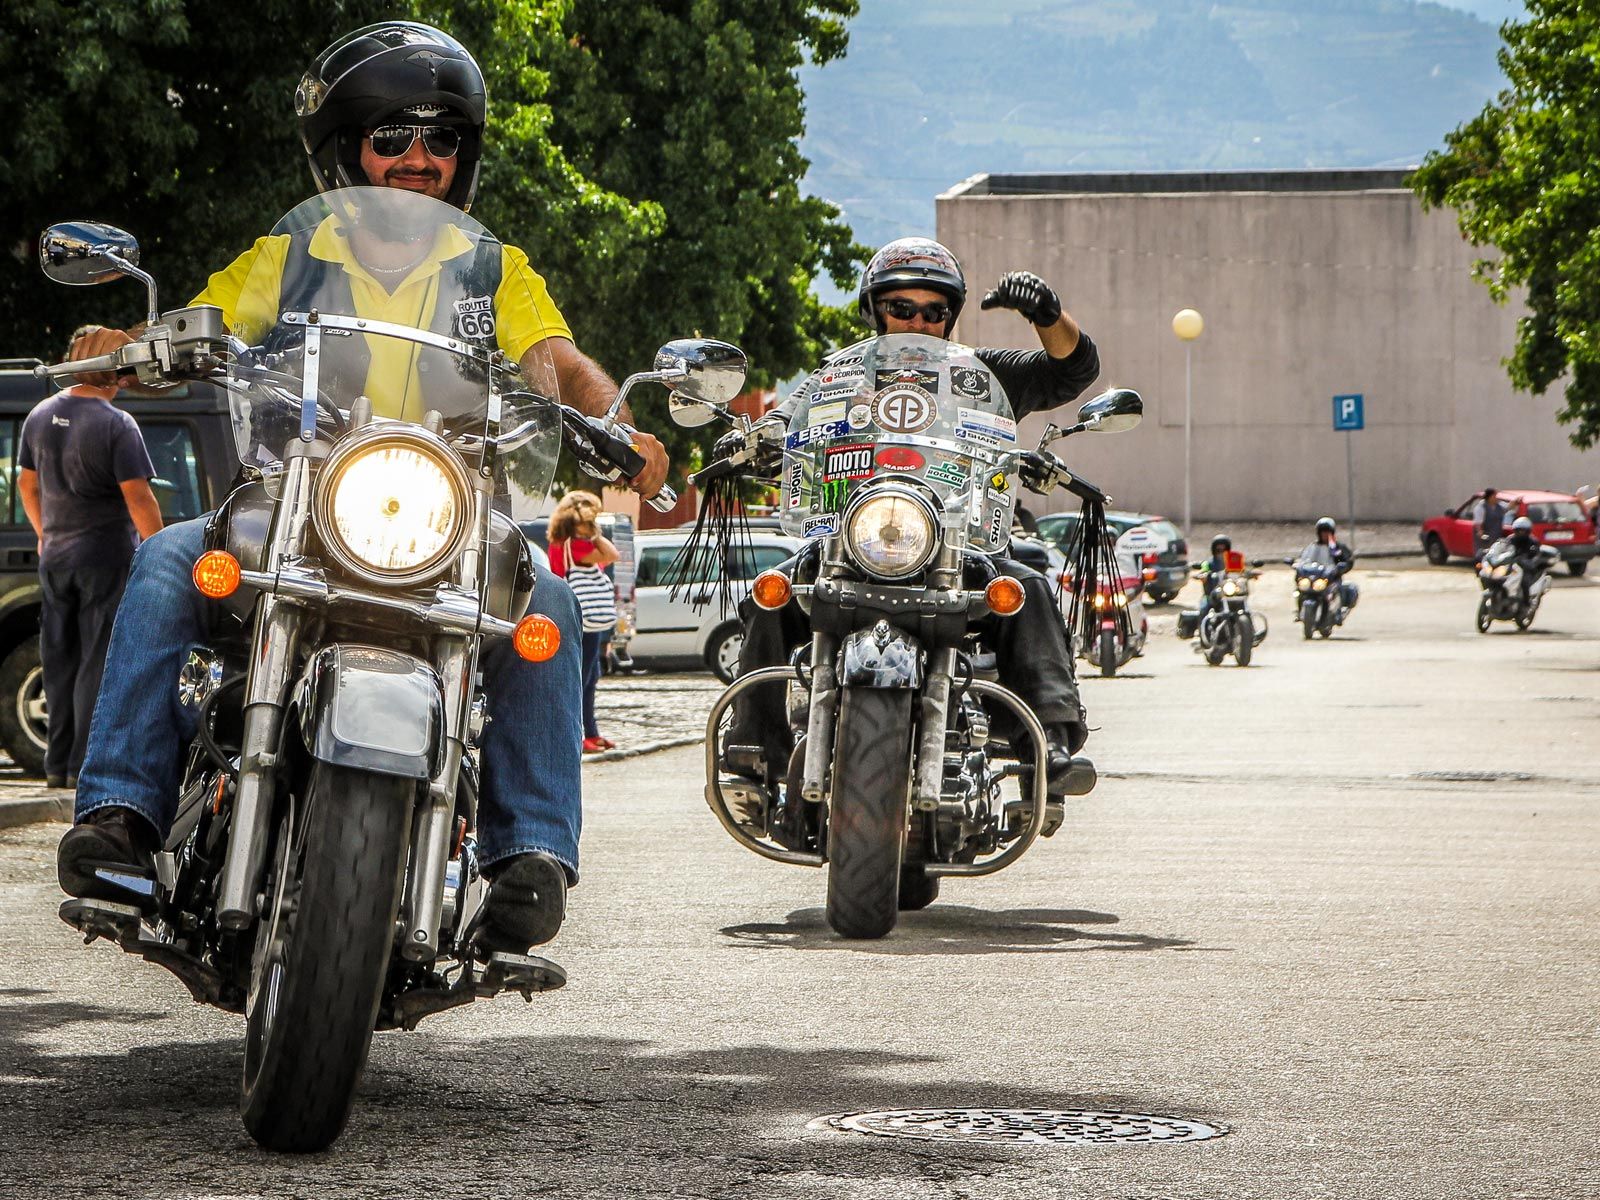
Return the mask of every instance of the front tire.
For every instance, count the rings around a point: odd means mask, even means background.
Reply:
[[[1099,664],[1101,677],[1114,677],[1117,669],[1117,651],[1115,629],[1101,629],[1099,636]]]
[[[338,1137],[346,1123],[369,1048],[393,944],[415,781],[316,764],[300,808],[306,828],[295,837],[304,850],[291,850],[274,888],[273,904],[258,926],[257,937],[270,939],[258,949],[247,1010],[246,1050],[240,1108],[247,1131],[261,1146],[278,1151],[322,1151]]]
[[[1429,534],[1424,544],[1425,555],[1429,563],[1437,566],[1446,564],[1449,556],[1441,538],[1436,534]]]
[[[899,909],[901,868],[907,839],[912,691],[846,688],[840,701],[828,822],[828,882],[825,913],[829,924],[841,937],[856,939],[881,938],[893,930]]]
[[[29,637],[12,649],[0,663],[0,743],[25,775],[40,776],[44,773],[48,731],[38,637]]]
[[[1250,664],[1254,643],[1254,625],[1249,615],[1246,611],[1235,618],[1235,655],[1237,666],[1246,667]]]
[[[1486,634],[1489,630],[1492,623],[1492,613],[1493,609],[1491,597],[1486,591],[1481,598],[1476,617],[1476,627],[1480,634]]]
[[[1311,640],[1317,628],[1317,624],[1315,612],[1315,601],[1307,600],[1302,604],[1301,613],[1301,621],[1304,640]]]

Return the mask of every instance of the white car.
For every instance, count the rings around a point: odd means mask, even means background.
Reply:
[[[750,545],[730,552],[734,559],[725,606],[720,602],[723,594],[719,571],[702,572],[674,590],[672,565],[691,535],[687,528],[636,533],[637,568],[634,580],[635,630],[628,649],[634,664],[656,667],[702,663],[726,683],[735,677],[743,632],[735,607],[748,592],[750,579],[791,557],[804,542],[773,529],[757,527],[750,529]]]

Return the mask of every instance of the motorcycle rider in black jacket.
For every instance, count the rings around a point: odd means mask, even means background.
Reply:
[[[1088,738],[1063,622],[1051,586],[1042,575],[1008,556],[991,558],[994,570],[1022,582],[1027,600],[1016,616],[988,618],[983,630],[985,643],[994,648],[1000,682],[1020,696],[1037,714],[1047,733],[1049,789],[1052,798],[1089,790],[1094,776],[1087,762],[1075,773],[1073,757]],[[982,299],[981,308],[1010,308],[1034,324],[1043,347],[1038,350],[979,348],[975,354],[1000,380],[1017,418],[1070,403],[1084,392],[1099,374],[1097,349],[1041,278],[1028,272],[1010,272]],[[906,238],[882,246],[863,271],[858,292],[859,314],[879,334],[921,334],[948,339],[966,298],[966,284],[960,264],[945,246],[925,238]],[[728,768],[755,778],[785,772],[792,747],[782,688],[756,687],[736,701],[734,723],[725,740],[726,747],[760,747],[760,764],[730,749]],[[809,621],[794,603],[774,612],[762,610],[746,597],[739,609],[744,626],[740,673],[787,662],[793,648],[810,639]],[[757,423],[758,435],[780,446],[801,393],[797,392]],[[744,442],[742,434],[730,434],[717,445],[716,457],[724,457]],[[1059,824],[1059,814],[1052,813],[1046,832]],[[791,572],[795,559],[779,568]],[[848,357],[849,348],[829,358]]]
[[[1548,568],[1547,558],[1543,553],[1541,543],[1533,536],[1531,519],[1523,515],[1513,522],[1508,540],[1515,554],[1515,562],[1521,569],[1520,600],[1524,606],[1529,603],[1531,586]]]
[[[1327,547],[1333,560],[1335,579],[1341,590],[1341,596],[1345,609],[1354,608],[1359,596],[1359,590],[1356,585],[1349,583],[1346,578],[1354,564],[1355,556],[1350,547],[1338,540],[1335,519],[1325,515],[1317,521],[1315,526],[1316,540]]]

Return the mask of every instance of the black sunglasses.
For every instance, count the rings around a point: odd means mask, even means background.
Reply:
[[[373,153],[379,157],[390,159],[402,157],[409,151],[417,137],[421,137],[425,151],[432,157],[446,159],[454,157],[459,149],[461,138],[459,129],[452,126],[428,125],[422,126],[397,124],[384,126],[373,130],[368,136]]]
[[[879,311],[898,321],[909,321],[919,315],[927,322],[941,324],[949,320],[953,314],[950,305],[942,301],[919,304],[908,299],[896,297],[880,301]]]

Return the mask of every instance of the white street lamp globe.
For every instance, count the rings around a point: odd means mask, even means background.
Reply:
[[[1195,340],[1201,336],[1204,328],[1204,322],[1199,312],[1190,308],[1185,308],[1177,313],[1172,320],[1172,328],[1177,337],[1187,342]]]

